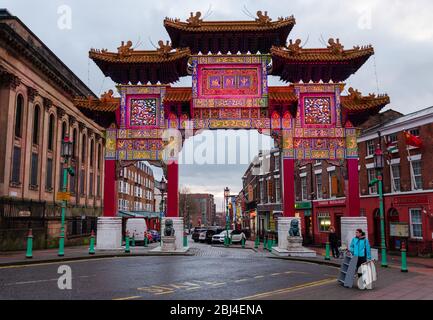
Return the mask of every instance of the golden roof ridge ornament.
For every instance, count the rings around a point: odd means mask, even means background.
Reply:
[[[327,48],[329,49],[335,54],[343,54],[344,50],[344,46],[340,43],[339,38],[335,38],[337,39],[335,41],[334,38],[330,38],[328,41],[329,46],[328,44]]]
[[[273,20],[268,16],[268,12],[266,11],[265,10],[264,15],[261,10],[257,11],[257,17],[259,17],[255,19],[255,21],[265,25],[270,23]]]
[[[289,45],[288,43],[287,48],[288,50],[290,55],[297,55],[301,53],[302,49],[301,45],[301,41],[300,39],[296,39],[294,43],[292,39],[289,39]]]
[[[157,52],[161,55],[165,57],[167,57],[172,50],[173,49],[168,40],[167,40],[165,45],[163,41],[163,40],[159,40],[158,42],[159,48],[157,48]]]
[[[203,21],[203,19],[200,19],[201,15],[202,15],[200,11],[197,11],[195,14],[195,16],[193,12],[190,13],[190,17],[186,20],[190,26],[195,27],[199,27]]]
[[[121,46],[117,48],[118,50],[118,54],[120,58],[130,56],[132,53],[134,49],[132,47],[132,41],[128,40],[126,44],[125,45],[124,41],[121,42]]]

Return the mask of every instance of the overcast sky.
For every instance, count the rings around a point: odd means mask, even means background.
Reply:
[[[162,21],[166,16],[185,20],[191,11],[201,11],[207,20],[251,20],[244,12],[244,7],[254,15],[257,10],[267,10],[271,18],[294,15],[296,24],[288,38],[301,38],[305,47],[324,47],[329,37],[339,38],[346,49],[356,45],[373,44],[376,54],[369,59],[359,71],[348,79],[346,88],[353,86],[365,94],[373,92],[388,93],[391,99],[390,107],[405,114],[433,105],[433,1],[427,0],[409,1],[391,0],[387,1],[311,0],[244,1],[222,0],[213,1],[205,0],[160,0],[156,1],[128,0],[119,1],[47,0],[36,2],[32,0],[2,0],[0,6],[5,7],[13,14],[17,16],[68,66],[98,95],[112,88],[113,84],[88,57],[89,48],[116,50],[121,41],[131,40],[137,49],[153,49],[151,42],[156,44],[160,39],[169,40]],[[234,193],[240,192],[241,177],[247,166],[239,163],[235,165],[182,165],[180,171],[180,183],[190,188],[194,192],[211,192],[217,196],[217,207],[221,206],[223,188],[228,185]],[[61,16],[65,9],[71,12],[70,28],[64,28],[66,21]],[[254,144],[248,152],[254,155],[261,146]],[[190,79],[185,79],[176,85],[190,85]],[[263,138],[263,145],[272,144],[269,139]],[[236,152],[236,147],[232,145],[227,152]],[[278,79],[270,79],[270,84],[278,84]],[[158,179],[161,174],[155,169]]]

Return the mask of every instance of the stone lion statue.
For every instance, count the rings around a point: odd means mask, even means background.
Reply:
[[[289,236],[292,237],[299,237],[300,235],[299,225],[299,221],[296,219],[292,219],[290,223]]]
[[[173,220],[169,219],[165,220],[165,223],[164,236],[174,236],[175,232],[174,228],[173,227]]]

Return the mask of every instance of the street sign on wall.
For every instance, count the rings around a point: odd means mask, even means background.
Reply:
[[[58,192],[56,198],[56,200],[61,201],[70,201],[70,193],[68,192]]]

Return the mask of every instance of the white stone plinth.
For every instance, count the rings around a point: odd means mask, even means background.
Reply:
[[[341,217],[341,242],[343,247],[349,248],[352,238],[356,236],[355,235],[356,229],[362,229],[365,233],[368,238],[368,230],[367,217]]]
[[[166,252],[175,252],[176,250],[176,237],[174,236],[162,236],[162,244],[161,251]]]
[[[175,231],[174,235],[175,239],[175,250],[172,252],[184,252],[188,251],[189,247],[183,247],[184,226],[183,217],[164,217],[162,220],[162,225],[161,236],[164,236],[165,225],[165,221],[170,218],[173,222],[173,227]],[[150,250],[154,252],[159,252],[161,251],[166,252],[170,252],[160,247],[157,247],[157,248]],[[163,248],[164,246],[164,239],[162,238]]]
[[[300,217],[278,217],[278,246],[272,248],[272,253],[273,253],[279,256],[284,256],[307,257],[316,257],[316,252],[302,246],[301,221]],[[289,237],[290,224],[293,219],[297,219],[299,228],[300,236],[298,237]],[[288,238],[291,238],[290,245]]]
[[[96,249],[101,250],[112,250],[121,249],[122,227],[122,217],[98,217],[97,222]]]

